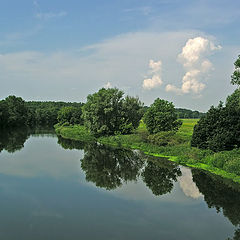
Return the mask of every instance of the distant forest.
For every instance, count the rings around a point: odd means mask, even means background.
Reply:
[[[74,103],[68,102],[42,101],[25,101],[20,97],[10,96],[5,99],[0,101],[0,128],[7,127],[11,127],[27,125],[28,126],[41,126],[45,125],[52,126],[57,123],[58,123],[58,119],[59,111],[64,108],[69,107],[73,109],[77,112],[82,113],[81,107],[85,104],[81,103],[73,102]],[[205,114],[203,113],[186,109],[180,108],[176,108],[176,111],[178,118],[199,118]],[[147,110],[148,106],[145,106],[144,109]]]
[[[183,119],[199,119],[204,115],[206,114],[198,111],[193,111],[188,109],[180,108],[175,108],[176,110],[176,112],[178,116],[178,118]]]

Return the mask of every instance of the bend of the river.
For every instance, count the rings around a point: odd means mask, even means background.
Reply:
[[[240,187],[223,184],[221,178],[211,176],[203,172],[179,166],[164,159],[148,157],[137,151],[110,148],[96,143],[90,143],[86,144],[57,138],[56,134],[41,130],[33,132],[24,130],[14,131],[6,133],[1,132],[0,145],[0,238],[6,240],[54,240],[73,240],[77,239],[92,240],[102,239],[107,240],[151,240],[155,239],[172,240],[225,240],[229,238],[239,239],[240,233],[239,227],[240,219]]]

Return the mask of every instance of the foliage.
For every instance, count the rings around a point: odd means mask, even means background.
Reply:
[[[78,124],[83,125],[82,111],[81,107],[77,107],[70,106],[66,107],[62,107],[58,112],[58,114],[57,119],[60,124],[66,123],[67,122],[71,124]]]
[[[0,100],[0,127],[5,127],[8,123],[8,111],[6,103],[3,99],[1,102]]]
[[[82,141],[93,141],[95,140],[94,136],[90,134],[88,130],[83,126],[80,125],[66,126],[67,123],[62,124],[64,125],[58,124],[57,123],[54,127],[57,135],[68,139]]]
[[[126,134],[132,132],[138,125],[143,113],[142,110],[142,104],[138,98],[129,97],[123,98],[124,92],[115,88],[111,88],[107,89],[103,88],[98,91],[98,92],[88,96],[87,101],[83,108],[83,113],[84,123],[88,130],[89,129],[92,134],[99,136],[103,135]]]
[[[29,101],[31,102],[26,102],[26,104],[29,110],[28,123],[29,121],[28,125],[50,125],[52,126],[58,122],[58,113],[62,108],[66,107],[81,108],[83,104],[81,103],[58,102],[48,101],[44,102],[38,101]],[[78,118],[78,114],[73,117]]]
[[[236,90],[232,95],[228,97],[226,103],[226,107],[221,102],[217,108],[212,106],[205,116],[202,117],[194,128],[191,145],[197,147],[204,149],[208,148],[214,151],[230,150],[240,146],[240,113],[239,109],[240,97],[240,91]]]
[[[198,119],[202,117],[202,115],[203,117],[205,113],[203,113],[198,111],[194,111],[187,109],[181,108],[177,108],[175,109],[177,114],[178,118],[183,119]]]
[[[176,136],[185,141],[182,143],[175,142],[173,146],[171,143],[172,142],[171,138],[167,146],[158,146],[149,142],[148,139],[149,135],[143,122],[141,122],[139,127],[134,134],[100,137],[96,139],[99,143],[111,146],[132,149],[138,149],[145,153],[145,154],[160,157],[166,157],[170,160],[178,163],[179,164],[186,165],[191,167],[203,169],[229,179],[240,182],[239,171],[240,168],[238,158],[240,154],[240,150],[227,151],[216,153],[210,150],[203,150],[190,147],[191,135],[193,131],[194,124],[196,124],[197,120],[184,119],[182,125],[176,135]],[[82,126],[69,126],[65,127],[61,126],[56,126],[56,132],[64,138],[73,139],[83,141],[89,139],[90,133]]]
[[[29,126],[46,125],[50,125],[52,126],[57,123],[58,111],[63,107],[70,107],[80,109],[83,104],[81,103],[76,103],[54,102],[48,102],[34,101],[26,102],[20,97],[13,96],[9,96],[4,100],[0,101],[0,128],[12,127],[21,126]],[[81,110],[73,113],[72,120],[75,123],[82,123],[81,117],[79,114]]]
[[[4,102],[5,106],[5,111],[6,122],[2,124],[12,127],[15,126],[20,126],[25,124],[27,120],[28,112],[25,102],[22,98],[14,96],[10,96],[6,98]]]
[[[144,121],[146,125],[148,131],[152,134],[157,133],[163,131],[173,131],[178,129],[181,125],[181,121],[177,120],[177,116],[173,103],[168,102],[168,101],[157,98],[147,111],[144,116]]]
[[[162,131],[164,132],[159,132],[155,134],[149,135],[148,138],[148,142],[154,144],[158,146],[162,146],[173,145],[179,144],[184,142],[184,139],[180,136],[178,134],[177,136],[175,131]]]
[[[237,60],[235,61],[234,65],[235,69],[232,75],[231,76],[231,83],[234,85],[238,85],[239,87],[240,83],[240,55],[239,55]]]

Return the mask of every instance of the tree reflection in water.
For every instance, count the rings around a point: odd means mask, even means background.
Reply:
[[[125,182],[132,181],[136,181],[141,174],[143,180],[155,195],[162,195],[171,191],[173,187],[173,182],[177,180],[177,177],[181,175],[180,169],[175,165],[163,159],[157,163],[154,160],[154,158],[148,158],[149,161],[145,161],[146,156],[137,151],[133,151],[122,149],[111,148],[96,143],[84,145],[84,157],[81,161],[81,166],[86,174],[86,180],[96,183],[96,186],[104,188],[108,190],[114,189],[121,186]]]
[[[158,159],[158,162],[153,162],[149,160],[147,164],[142,173],[142,176],[143,180],[146,184],[151,190],[154,195],[162,195],[168,193],[170,193],[173,187],[173,182],[176,182],[178,176],[181,176],[181,172],[179,168],[175,165],[169,162],[162,158],[163,159]]]
[[[19,128],[17,129],[9,129],[5,130],[1,129],[0,132],[0,152],[3,150],[5,150],[9,152],[10,153],[12,153],[23,148],[24,146],[25,141],[27,140],[30,135],[28,129],[24,128],[19,129]]]
[[[108,190],[114,189],[120,186],[125,182],[130,181],[136,181],[139,175],[139,171],[143,166],[143,161],[139,154],[135,152],[122,149],[116,149],[110,148],[96,143],[93,143],[85,145],[84,150],[84,157],[81,161],[81,168],[85,171],[86,175],[86,180],[93,182],[97,185],[96,186],[104,188]]]
[[[16,128],[0,129],[0,151],[5,150],[10,153],[14,153],[16,151],[21,150],[24,146],[24,144],[28,138],[32,135],[36,136],[46,134],[46,133],[50,135],[55,135],[55,132],[53,128],[44,126],[42,127],[29,128],[25,127],[21,128]]]
[[[240,189],[239,184],[236,184],[213,175],[207,174],[201,171],[192,170],[193,180],[196,184],[200,192],[204,195],[204,199],[207,204],[209,208],[216,208],[217,212],[223,211],[224,216],[228,218],[232,224],[238,228],[235,232],[233,240],[239,240],[240,238]]]
[[[78,141],[69,139],[65,139],[60,136],[58,136],[58,144],[62,146],[61,147],[65,149],[68,149],[73,150],[71,149],[83,150],[85,145],[87,144],[81,141]]]

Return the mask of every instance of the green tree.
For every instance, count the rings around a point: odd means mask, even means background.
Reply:
[[[239,55],[237,60],[236,60],[234,64],[235,68],[235,70],[231,76],[231,83],[234,85],[238,85],[239,87],[240,83],[240,55]]]
[[[62,124],[67,122],[71,124],[83,124],[82,113],[82,109],[80,108],[75,107],[71,106],[67,106],[69,107],[64,107],[59,110],[57,120],[58,118],[58,122]]]
[[[221,101],[218,107],[211,107],[207,113],[201,118],[195,126],[194,129],[191,142],[191,146],[197,147],[203,149],[210,149],[216,152],[224,150],[231,150],[237,147],[240,147],[240,114],[239,109],[240,95],[240,91],[237,89],[234,93],[227,98],[225,107]]]
[[[8,117],[7,124],[9,126],[20,126],[26,124],[27,120],[28,112],[28,110],[25,104],[25,102],[21,97],[11,96],[10,96],[5,99],[5,102],[8,113]]]
[[[182,122],[179,120],[177,120],[177,116],[173,103],[157,98],[154,102],[148,109],[144,116],[144,121],[146,125],[148,131],[152,134],[159,133],[157,132],[164,131],[169,131],[176,130],[181,126]]]
[[[126,97],[123,102],[123,116],[122,120],[123,120],[121,132],[126,134],[131,132],[139,126],[140,121],[143,116],[144,113],[143,104],[137,97],[126,96]]]
[[[99,136],[102,135],[112,135],[120,133],[124,134],[129,133],[139,125],[139,122],[142,116],[142,110],[141,112],[142,105],[140,101],[136,98],[129,97],[123,98],[124,92],[119,90],[116,88],[111,88],[107,89],[103,88],[96,93],[87,96],[87,101],[83,108],[83,113],[84,123],[87,128],[94,134]]]
[[[0,128],[5,127],[7,125],[8,121],[8,110],[6,104],[7,103],[3,100],[1,101],[0,102]]]

